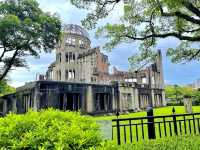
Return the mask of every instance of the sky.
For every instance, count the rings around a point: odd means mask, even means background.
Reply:
[[[30,57],[26,59],[29,65],[29,69],[22,68],[15,70],[11,71],[9,75],[9,83],[11,86],[18,87],[23,85],[27,82],[34,81],[36,78],[36,74],[40,73],[44,75],[48,67],[55,59],[55,50],[51,53],[41,53],[40,57],[41,58],[37,59]],[[189,84],[194,82],[200,78],[200,62],[193,62],[186,64],[171,64],[169,57],[168,59],[163,52],[163,58],[164,78],[166,84],[179,84],[184,85]],[[86,10],[81,10],[71,5],[68,0],[38,0],[40,7],[43,11],[46,11],[54,13],[58,13],[61,19],[63,24],[74,24],[81,25],[81,20],[86,16],[87,12]],[[128,62],[128,58],[137,50],[139,45],[136,43],[131,43],[129,44],[122,44],[117,47],[110,52],[108,52],[103,50],[101,51],[108,55],[110,61],[111,67],[115,66],[119,69],[124,70],[128,70],[129,68]],[[123,8],[119,4],[115,9],[107,18],[102,20],[98,22],[98,26],[101,26],[107,23],[115,23],[119,21],[119,17],[123,12]],[[161,49],[164,53],[168,48],[177,46],[178,41],[173,38],[167,38],[158,42],[157,49]],[[94,36],[94,30],[88,31],[90,35],[90,39],[93,47],[97,46],[101,46],[105,43],[105,39],[96,39]]]

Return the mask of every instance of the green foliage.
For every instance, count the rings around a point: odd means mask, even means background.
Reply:
[[[182,99],[185,97],[193,97],[196,91],[194,90],[190,87],[186,86],[181,86],[176,85],[172,86],[166,86],[165,89],[166,98],[172,100],[177,101],[178,104],[178,102],[181,103]]]
[[[60,38],[61,27],[61,23],[58,17],[49,13],[46,13],[41,10],[37,1],[35,0],[6,0],[4,1],[0,1],[0,60],[0,80],[3,80],[7,74],[12,68],[23,67],[27,67],[25,57],[29,56],[33,56],[37,58],[39,57],[39,54],[42,50],[46,52],[51,52],[51,50],[55,48]]]
[[[0,96],[6,95],[9,94],[16,92],[16,89],[10,86],[4,81],[0,81]]]
[[[195,90],[193,94],[193,104],[196,105],[200,105],[200,90]]]
[[[0,147],[3,149],[53,149],[51,150],[57,149],[62,150],[60,149],[75,150],[88,149],[91,147],[97,146],[101,143],[101,138],[98,126],[91,118],[86,116],[82,116],[78,113],[72,112],[64,112],[56,110],[49,109],[38,112],[29,111],[27,114],[21,115],[10,114],[4,118],[0,118]]]
[[[170,37],[174,37],[180,40],[180,44],[176,47],[172,47],[167,51],[167,55],[171,57],[172,62],[178,63],[183,62],[194,60],[200,60],[200,50],[196,42],[200,42],[200,8],[200,2],[197,0],[140,0],[141,1],[134,0],[130,0],[126,2],[126,3],[122,0],[111,1],[103,0],[102,1],[96,0],[71,0],[72,4],[73,4],[79,8],[83,8],[85,9],[92,8],[85,19],[81,22],[85,27],[89,29],[95,28],[98,20],[105,18],[116,6],[124,6],[124,12],[122,16],[119,16],[121,21],[116,24],[110,22],[97,30],[97,37],[103,36],[107,38],[108,40],[104,47],[109,50],[113,49],[118,45],[125,42],[134,43],[132,42],[140,41],[140,45],[139,49],[134,56],[130,57],[129,62],[131,63],[131,67],[134,69],[138,68],[138,62],[145,61],[147,62],[141,64],[141,65],[152,62],[155,52],[155,48],[158,40]]]
[[[96,149],[99,150],[173,150],[171,149],[176,150],[199,150],[200,144],[200,137],[198,136],[180,136],[176,137],[170,137],[156,140],[152,140],[141,142],[139,142],[135,144],[123,144],[120,146],[118,146],[112,142],[106,142],[100,147]]]

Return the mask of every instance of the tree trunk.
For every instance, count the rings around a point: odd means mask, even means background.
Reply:
[[[5,78],[7,74],[10,70],[11,69],[16,57],[18,54],[19,49],[18,51],[18,49],[16,50],[15,51],[10,62],[9,62],[7,66],[5,66],[5,70],[3,72],[0,76],[0,81],[4,80],[4,78]]]

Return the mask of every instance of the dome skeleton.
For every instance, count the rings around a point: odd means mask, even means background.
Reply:
[[[69,24],[67,25],[65,25],[64,28],[64,32],[71,34],[75,34],[78,35],[83,36],[89,39],[89,35],[87,31],[81,27],[77,25]]]

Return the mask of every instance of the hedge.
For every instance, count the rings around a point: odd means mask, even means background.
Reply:
[[[41,149],[41,150],[45,149],[52,150],[56,149],[63,150],[61,149],[73,150],[77,150],[88,149],[91,147],[95,147],[99,145],[102,141],[102,137],[100,135],[99,127],[93,120],[91,117],[82,116],[78,113],[74,112],[64,112],[51,109],[46,110],[41,110],[40,112],[36,112],[30,111],[23,115],[10,114],[4,118],[0,118],[0,148],[3,149]]]

